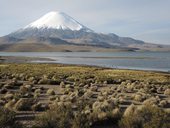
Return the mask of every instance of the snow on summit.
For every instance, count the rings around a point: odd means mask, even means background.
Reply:
[[[77,31],[82,29],[88,31],[92,31],[75,20],[73,18],[62,12],[52,11],[54,12],[50,12],[43,16],[41,18],[26,26],[25,28],[39,28],[37,29],[46,28],[50,28],[57,29],[70,30],[74,31],[77,30]]]

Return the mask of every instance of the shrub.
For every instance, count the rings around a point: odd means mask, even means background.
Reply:
[[[9,93],[10,94],[7,94],[3,97],[7,100],[12,100],[14,96],[13,94]]]
[[[109,95],[108,91],[106,90],[104,90],[101,92],[103,96],[108,97]]]
[[[168,102],[167,100],[162,100],[161,102],[160,100],[159,106],[162,107],[167,107],[165,106],[169,103]]]
[[[108,84],[108,82],[106,81],[104,81],[103,84]]]
[[[106,116],[108,116],[106,112],[100,112],[97,114],[97,118],[99,119],[96,119],[102,121],[100,120],[105,120],[109,117]]]
[[[137,108],[131,106],[127,108],[125,112],[128,110],[129,111],[128,113],[124,113],[124,115],[120,122],[119,121],[119,126],[122,128],[168,128],[170,125],[168,123],[169,119],[168,118],[168,114],[166,113],[161,109],[155,106],[146,105],[142,107],[137,109]],[[130,108],[130,112],[129,110]]]
[[[85,85],[84,83],[81,83],[77,86],[82,87],[86,86]]]
[[[130,115],[131,114],[135,113],[137,108],[134,104],[131,104],[131,105],[127,107],[125,111],[123,116],[125,116],[125,117]]]
[[[62,81],[60,84],[61,89],[62,88],[65,88],[65,83]]]
[[[158,100],[154,97],[150,97],[152,98],[147,99],[142,103],[145,105],[157,105],[158,104]]]
[[[73,113],[70,106],[57,106],[56,104],[56,106],[49,110],[48,111],[37,118],[38,124],[39,127],[42,128],[70,128],[72,123],[73,115]]]
[[[97,92],[98,88],[97,86],[91,86],[90,90],[91,88],[91,91]]]
[[[45,113],[41,115],[37,118],[38,126],[40,128],[90,128],[90,124],[91,122],[90,117],[89,115],[84,112],[86,111],[84,111],[87,105],[86,104],[88,103],[84,102],[79,101],[81,102],[77,102],[74,104],[76,107],[76,108],[74,107],[70,104],[63,104],[67,102],[63,102],[61,105],[53,104],[55,105],[51,106],[51,109],[46,111]]]
[[[92,109],[98,111],[99,110],[102,103],[103,102],[95,101],[92,106]]]
[[[75,92],[74,92],[70,94],[69,98],[72,103],[76,101],[78,97],[78,94]]]
[[[32,88],[32,85],[24,85],[30,92]]]
[[[39,80],[38,83],[39,84],[48,84],[49,82],[49,80],[45,78],[43,78]]]
[[[140,94],[135,94],[134,96],[134,100],[140,102],[142,102],[144,100],[144,96],[143,96]]]
[[[51,96],[50,95],[49,100],[52,101],[56,100],[56,96]]]
[[[86,114],[79,111],[74,118],[74,120],[72,122],[72,128],[90,128],[91,123],[89,118],[87,114],[86,116]]]
[[[85,87],[84,88],[88,89],[89,87],[89,85],[87,84],[83,86]]]
[[[170,95],[170,89],[166,89],[164,92],[165,95]]]
[[[31,110],[31,106],[35,103],[35,100],[34,99],[22,98],[16,102],[15,107],[14,105],[15,110],[20,111],[27,111]]]
[[[121,113],[120,108],[117,108],[113,109],[110,116],[111,116],[111,118],[117,119],[117,120],[121,118],[122,116],[122,111]]]
[[[12,99],[14,100],[12,100],[7,103],[6,103],[4,107],[8,109],[12,110],[16,102],[16,100]]]
[[[39,88],[38,90],[37,88],[34,92],[34,93],[41,94],[42,92],[43,91]]]
[[[97,98],[99,102],[100,101],[101,102],[105,100],[106,99],[102,96],[98,96]]]
[[[53,85],[60,84],[61,81],[57,79],[54,80],[52,79],[43,78],[39,80],[38,84],[48,84]]]
[[[118,127],[118,123],[122,116],[122,114],[119,108],[114,108],[116,109],[111,109],[104,112],[105,111],[93,111],[92,115],[91,113],[91,118],[89,120],[92,125],[92,127],[96,127],[94,128],[101,127],[113,127],[113,125],[117,127]]]
[[[28,78],[29,83],[30,82],[33,82],[36,78],[35,77],[32,77]]]
[[[42,107],[42,103],[37,103],[35,104],[30,108],[34,111],[44,111],[45,109],[46,108]]]
[[[34,96],[32,97],[36,98],[40,97],[40,93],[34,93]]]
[[[127,90],[129,91],[133,91],[134,90],[135,84],[133,82],[132,84],[128,83],[127,86]]]
[[[88,90],[84,93],[83,97],[86,99],[89,99],[90,98],[94,95],[92,91]]]
[[[71,88],[73,87],[69,84],[66,84],[65,87],[67,88]]]
[[[48,95],[55,95],[55,93],[54,89],[48,89],[47,92]]]
[[[140,111],[139,114],[142,119],[142,124],[144,128],[168,128],[170,125],[170,118],[166,112],[159,108],[155,106],[151,106],[147,105],[148,106],[144,106]]]
[[[23,85],[25,86],[20,86],[20,92],[23,94],[30,93],[31,91],[32,86],[30,85]]]
[[[0,128],[21,128],[21,125],[17,122],[15,117],[15,113],[5,108],[1,107],[0,108]]]
[[[60,96],[60,101],[61,101],[65,102],[69,100],[69,96],[67,95],[64,95]]]

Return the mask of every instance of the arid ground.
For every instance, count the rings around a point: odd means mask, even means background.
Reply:
[[[1,63],[0,66],[0,104],[1,108],[0,115],[1,118],[0,127],[19,128],[19,127],[42,128],[87,128],[89,127],[96,128],[100,127],[105,128],[120,128],[118,127],[127,128],[168,128],[170,125],[170,73],[145,71],[123,70],[105,68],[84,66],[80,66],[57,64],[47,64]]]

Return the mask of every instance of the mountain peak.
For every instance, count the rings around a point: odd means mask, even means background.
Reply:
[[[53,12],[50,12],[46,14],[39,19],[26,26],[25,29],[30,28],[36,28],[41,29],[48,28],[57,29],[68,30],[77,31],[81,30],[92,31],[86,27],[85,26],[81,24],[77,21],[63,12],[55,11],[51,11]]]

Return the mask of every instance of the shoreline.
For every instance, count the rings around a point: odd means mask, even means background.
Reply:
[[[31,57],[17,56],[0,56],[0,63],[30,63],[32,61],[56,61],[54,59],[37,57]]]
[[[16,56],[0,56],[0,64],[9,64],[7,63],[12,64],[12,63],[17,64],[26,64],[24,63],[33,64],[53,64],[67,66],[74,66],[89,67],[93,67],[105,69],[121,70],[124,71],[122,70],[133,71],[141,71],[148,72],[161,73],[170,74],[170,72],[168,71],[160,71],[156,70],[142,69],[131,69],[125,68],[113,67],[99,66],[95,65],[79,64],[71,64],[61,63],[57,62],[56,64],[56,60],[51,58],[32,57]],[[50,62],[42,62],[44,61],[52,61]]]
[[[78,56],[75,57],[71,56],[60,56],[58,57],[72,58],[77,58],[90,59],[143,59],[141,60],[146,59],[156,59],[158,58],[150,57],[146,57],[142,56],[136,57],[125,57],[121,56],[109,57],[92,57]]]

